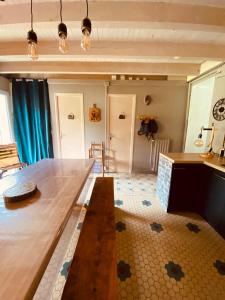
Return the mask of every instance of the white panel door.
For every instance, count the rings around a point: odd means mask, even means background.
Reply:
[[[73,158],[77,159],[85,157],[84,142],[84,128],[83,105],[83,94],[57,94],[58,121],[59,148],[61,158]]]
[[[108,163],[109,171],[114,172],[132,172],[133,147],[134,127],[135,113],[136,95],[126,95],[110,94],[109,97],[109,145],[108,154],[109,158]]]

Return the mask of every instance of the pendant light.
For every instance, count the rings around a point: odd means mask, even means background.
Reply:
[[[60,18],[61,22],[58,26],[59,45],[59,50],[64,54],[68,52],[69,51],[69,47],[67,37],[67,29],[66,25],[62,22],[62,0],[60,0]]]
[[[88,0],[86,0],[86,5],[87,11],[86,18],[83,19],[82,24],[81,30],[82,30],[81,47],[86,51],[90,49],[91,45],[91,41],[90,36],[92,27],[91,22],[91,21],[88,17]]]
[[[28,58],[29,56],[32,60],[36,60],[38,59],[37,42],[37,36],[33,29],[33,4],[32,0],[31,1],[31,30],[27,33],[28,47]]]

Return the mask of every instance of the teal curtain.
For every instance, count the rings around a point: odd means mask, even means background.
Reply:
[[[20,160],[29,164],[31,164],[45,158],[53,158],[53,151],[51,131],[51,124],[50,109],[48,87],[47,79],[43,81],[35,80],[19,80],[13,79],[12,84],[13,111],[14,117],[14,132],[19,154]]]

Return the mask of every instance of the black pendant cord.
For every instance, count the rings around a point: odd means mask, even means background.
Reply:
[[[33,1],[31,0],[31,29],[33,32]]]
[[[62,24],[62,0],[60,0],[60,18]]]
[[[86,6],[87,10],[86,17],[88,18],[89,9],[88,4],[88,0],[86,0]]]

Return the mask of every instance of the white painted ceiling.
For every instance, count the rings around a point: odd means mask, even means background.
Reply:
[[[225,32],[216,32],[192,30],[172,29],[146,28],[139,28],[131,27],[127,28],[119,27],[110,28],[105,23],[103,28],[102,26],[96,22],[92,22],[92,41],[131,41],[136,42],[159,41],[188,42],[221,44],[225,44]],[[0,41],[21,41],[26,40],[27,31],[30,29],[30,24],[16,24],[16,28],[14,24],[0,26]],[[58,23],[53,22],[45,24],[42,23],[34,24],[34,29],[37,34],[40,41],[46,41],[50,40],[53,41],[58,39],[57,27]],[[68,40],[79,40],[81,36],[80,22],[67,22],[68,34]]]
[[[223,0],[133,0],[131,1],[138,2],[154,2],[173,3],[187,4],[200,5],[205,5],[221,7],[225,7],[225,1]],[[5,2],[2,2],[1,5],[6,5],[26,3],[30,3],[30,0],[5,0]],[[59,0],[33,0],[33,3],[50,2],[59,2]],[[130,0],[89,0],[89,2],[106,1],[113,1],[117,2],[124,1],[122,2],[129,1],[130,3]],[[74,1],[81,2],[85,2],[82,0],[63,0],[63,2],[76,2]]]
[[[69,61],[93,62],[129,62],[152,63],[177,63],[178,61],[184,63],[192,63],[199,64],[203,62],[203,60],[198,58],[179,58],[178,60],[173,57],[165,57],[161,58],[157,57],[143,57],[145,56],[140,57],[136,56],[132,57],[124,57],[118,56],[114,57],[107,55],[109,56],[101,56],[101,57],[93,55],[72,55],[68,56],[60,54],[58,55],[42,55],[39,57],[39,61],[47,62],[60,61],[66,62]],[[0,56],[0,62],[4,62],[8,61],[9,62],[16,61],[20,62],[24,61],[28,61],[27,55],[20,55],[18,56],[3,56],[5,57]],[[57,43],[56,46],[57,48]]]
[[[92,41],[92,47],[95,48],[95,43],[100,42],[116,42],[130,42],[137,46],[138,42],[148,42],[183,43],[191,47],[196,44],[215,45],[224,46],[225,52],[225,27],[218,28],[211,26],[207,27],[203,30],[196,25],[195,27],[183,28],[182,24],[177,24],[169,26],[164,26],[163,22],[142,24],[136,23],[126,25],[126,22],[102,22],[92,21],[93,30],[91,35]],[[166,63],[190,63],[199,64],[205,61],[208,57],[196,57],[192,54],[176,58],[174,56],[166,55],[163,57],[140,55],[127,56],[113,55],[88,55],[87,53],[76,55],[76,53],[71,53],[68,55],[41,55],[39,58],[40,61],[82,61],[105,62],[117,62]],[[30,30],[30,23],[5,24],[1,24],[1,17],[0,19],[0,44],[6,42],[12,42],[12,47],[14,42],[23,42],[26,44],[26,38],[28,30]],[[58,22],[43,22],[35,23],[35,3],[57,2],[58,5],[60,0],[33,0],[34,4],[34,29],[38,36],[39,42],[55,42],[57,47],[58,34],[57,31]],[[132,0],[136,2],[149,2],[197,5],[203,5],[209,7],[217,7],[225,10],[225,0],[152,0],[138,1]],[[18,14],[29,14],[30,0],[7,0],[4,2],[0,2],[0,7],[18,5]],[[68,29],[68,42],[80,41],[81,35],[80,22],[76,21],[72,22],[65,22]],[[5,55],[0,55],[0,62],[27,61],[26,53],[23,55],[7,55],[7,48]],[[19,11],[19,5],[28,3],[28,11]],[[85,7],[85,0],[63,0],[63,3],[68,2],[83,2]],[[111,0],[118,3],[118,10],[120,9],[119,4],[120,0]],[[100,2],[97,0],[91,0],[88,2]],[[110,0],[103,0],[102,2],[107,2]],[[129,2],[127,0],[122,2]]]

